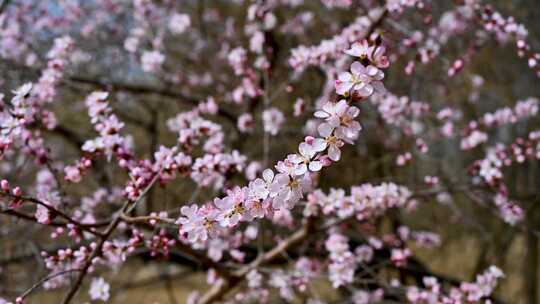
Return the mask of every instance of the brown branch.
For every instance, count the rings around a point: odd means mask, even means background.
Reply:
[[[90,256],[86,261],[77,278],[75,283],[67,294],[62,303],[66,304],[70,303],[73,298],[80,287],[93,261],[101,252],[104,244],[122,220],[119,214],[110,224],[107,228],[96,247],[92,252]],[[129,205],[130,201],[126,201],[122,209],[122,213]]]
[[[232,275],[225,267],[211,259],[206,255],[199,252],[188,245],[182,243],[178,243],[177,247],[183,254],[187,255],[202,265],[207,269],[213,268],[217,273],[223,277],[228,278],[232,277]],[[159,221],[163,223],[176,225],[174,219],[157,217],[158,216],[148,216],[130,217],[122,213],[121,218],[124,222],[131,224],[139,224],[146,228],[154,229],[154,226],[147,223],[151,220]]]
[[[66,295],[66,296],[62,302],[62,304],[66,304],[70,303],[73,298],[80,287],[93,261],[97,256],[101,254],[103,246],[106,241],[110,237],[122,220],[122,216],[126,213],[129,213],[129,210],[135,206],[142,200],[158,179],[160,171],[154,177],[147,187],[143,190],[139,196],[135,201],[127,200],[122,207],[119,213],[115,217],[103,233],[99,242],[92,252],[90,256],[86,261],[75,283]]]
[[[195,106],[199,105],[200,99],[189,96],[179,92],[166,89],[126,83],[120,83],[110,82],[78,76],[71,76],[66,79],[72,82],[96,86],[106,90],[124,91],[136,94],[154,94],[174,99],[180,102]],[[220,108],[218,111],[218,115],[222,116],[231,122],[235,124],[237,119],[232,113]]]
[[[206,255],[199,252],[195,250],[188,245],[187,245],[181,243],[176,246],[184,253],[192,257],[202,264],[205,267],[209,269],[213,269],[222,277],[229,279],[233,278],[234,275],[229,272],[225,267],[211,259]]]
[[[160,222],[168,224],[175,224],[175,220],[173,219],[160,217],[158,216],[146,216],[130,217],[126,215],[122,214],[121,217],[124,222],[132,224],[139,223],[149,223],[147,222],[154,220],[152,221]]]
[[[94,86],[104,90],[110,90],[123,91],[135,94],[154,94],[174,99],[179,102],[193,106],[197,106],[203,98],[188,96],[180,92],[162,88],[126,83],[119,83],[86,77],[83,77],[75,75],[65,75],[62,81],[63,84],[70,85],[70,83],[76,83]],[[21,70],[36,74],[36,75],[40,73],[39,69],[29,67],[10,60],[3,60],[10,65],[20,70]],[[228,111],[220,108],[217,113],[218,115],[223,117],[229,121],[234,125],[236,125],[237,117]]]
[[[66,222],[51,222],[46,224],[42,223],[39,223],[36,218],[30,215],[25,214],[12,209],[7,209],[9,210],[4,210],[0,211],[1,214],[4,214],[14,216],[23,220],[32,222],[38,224],[55,227],[65,227],[70,223]],[[90,228],[106,226],[108,223],[85,224],[79,224],[79,225],[86,228]],[[87,231],[94,234],[98,234],[99,235],[100,234],[94,231]],[[84,229],[82,229],[86,231],[88,230]]]
[[[38,199],[31,197],[20,196],[15,196],[9,193],[5,192],[0,192],[0,196],[6,197],[12,200],[20,200],[20,201],[33,203],[37,205],[40,205],[46,208],[51,212],[53,216],[58,216],[64,219],[69,223],[74,225],[82,230],[86,231],[97,236],[102,236],[99,232],[94,229],[97,226],[94,224],[87,224],[81,223],[75,220],[68,215],[61,211],[45,203]],[[1,213],[18,216],[21,218],[28,220],[28,216],[24,216],[20,213],[8,210]]]
[[[84,140],[74,132],[71,130],[62,125],[57,125],[52,131],[51,129],[51,133],[61,136],[74,145],[78,148],[83,146],[84,144]]]
[[[373,21],[372,22],[369,27],[365,36],[367,38],[373,34],[377,28],[381,26],[385,19],[388,15],[389,14],[388,9],[384,9],[380,15]]]
[[[525,257],[523,261],[523,274],[522,276],[525,282],[526,304],[534,304],[538,303],[538,293],[537,285],[539,277],[538,264],[539,266],[539,253],[538,246],[540,241],[538,235],[534,233],[535,226],[538,218],[538,209],[537,202],[533,202],[532,207],[527,211],[525,221],[525,229],[526,251]]]
[[[235,272],[231,278],[221,280],[216,284],[199,299],[198,304],[207,304],[221,299],[231,290],[245,280],[247,274],[252,270],[277,258],[291,248],[305,240],[314,229],[314,218],[308,218],[300,230],[299,230],[286,239],[281,242],[275,247],[256,259],[252,262]]]

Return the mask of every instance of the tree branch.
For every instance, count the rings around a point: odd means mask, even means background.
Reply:
[[[188,96],[180,92],[159,88],[140,85],[136,85],[127,83],[117,83],[77,76],[69,76],[66,80],[73,82],[95,86],[105,90],[109,90],[124,91],[136,94],[154,94],[174,99],[180,102],[195,106],[199,105],[200,99]],[[218,111],[218,115],[222,116],[234,124],[236,124],[236,116],[225,110],[220,108]]]
[[[244,281],[247,274],[252,270],[262,265],[270,262],[291,248],[305,240],[314,229],[314,218],[308,218],[301,229],[280,243],[275,247],[239,270],[233,273],[232,278],[221,280],[216,284],[199,299],[198,304],[208,304],[221,299],[231,290]]]

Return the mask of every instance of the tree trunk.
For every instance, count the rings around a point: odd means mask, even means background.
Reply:
[[[527,225],[526,238],[526,249],[527,249],[523,267],[524,267],[524,277],[526,290],[527,304],[537,304],[538,294],[537,288],[538,280],[538,237],[534,231],[534,221],[528,221]],[[532,209],[530,212],[535,213]]]

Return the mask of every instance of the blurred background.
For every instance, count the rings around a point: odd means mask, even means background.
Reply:
[[[379,25],[393,63],[386,73],[385,85],[392,94],[427,103],[432,111],[420,117],[410,117],[411,128],[417,128],[430,149],[426,154],[414,152],[414,161],[406,166],[398,166],[395,159],[404,151],[415,151],[415,137],[407,135],[402,125],[392,124],[382,118],[374,103],[364,102],[360,105],[363,130],[357,144],[346,148],[340,162],[328,169],[319,181],[319,188],[346,187],[366,182],[390,181],[408,186],[412,190],[425,188],[424,176],[435,174],[448,189],[445,196],[424,196],[416,213],[392,212],[381,219],[381,227],[393,222],[440,234],[442,243],[438,248],[413,250],[419,261],[432,272],[459,280],[473,281],[476,274],[492,264],[499,266],[506,275],[495,295],[505,303],[538,303],[539,270],[538,236],[540,232],[540,171],[536,160],[505,168],[505,178],[510,194],[526,211],[526,220],[513,228],[494,215],[489,189],[480,189],[472,196],[459,190],[462,185],[475,184],[468,172],[475,160],[484,158],[487,147],[500,143],[508,144],[540,126],[538,117],[489,130],[489,141],[480,147],[465,152],[460,149],[460,137],[442,138],[438,133],[437,112],[446,107],[456,109],[460,116],[455,124],[458,130],[471,121],[505,106],[513,107],[517,101],[540,95],[539,79],[522,58],[517,57],[513,43],[501,44],[492,39],[479,39],[475,27],[450,38],[438,57],[427,65],[418,65],[415,74],[408,76],[403,71],[407,63],[416,56],[414,48],[404,50],[399,42],[417,31],[427,34],[431,26],[424,23],[429,14],[436,25],[461,1],[429,1],[430,13],[411,9],[398,16],[391,14]],[[9,99],[14,89],[38,78],[47,60],[46,55],[55,37],[71,35],[76,46],[50,109],[57,115],[58,127],[44,134],[54,162],[60,165],[74,163],[80,156],[81,143],[96,136],[84,106],[84,98],[94,90],[108,90],[114,111],[126,125],[123,133],[132,135],[138,157],[150,157],[159,145],[174,146],[177,136],[167,128],[167,121],[179,112],[186,111],[211,96],[223,104],[221,113],[212,118],[226,129],[226,144],[254,160],[263,159],[260,143],[263,136],[261,117],[262,102],[259,97],[247,98],[243,104],[232,103],[231,93],[240,83],[227,61],[227,56],[234,47],[249,45],[246,30],[248,1],[169,1],[71,0],[59,1],[3,0],[0,24],[0,90]],[[371,8],[382,5],[382,1],[355,1],[351,8],[328,8],[318,0],[276,5],[272,10],[278,24],[264,35],[272,50],[270,79],[263,79],[273,105],[292,118],[294,102],[300,97],[306,102],[306,113],[287,121],[278,137],[270,137],[270,164],[294,150],[305,133],[305,125],[325,93],[327,75],[316,66],[297,72],[288,63],[292,49],[300,45],[312,46],[333,36]],[[189,292],[208,289],[204,272],[170,260],[133,257],[117,271],[102,274],[112,285],[111,303],[184,303]],[[53,252],[76,244],[67,238],[50,241],[50,228],[0,214],[0,297],[15,297],[48,273],[40,256],[41,251]],[[219,194],[212,189],[200,189],[190,180],[182,179],[151,191],[140,213],[163,210],[177,210],[195,194],[201,203]],[[102,158],[81,184],[71,185],[64,190],[73,201],[90,196],[101,186],[112,192],[126,182],[125,173]],[[528,40],[533,49],[540,50],[540,2],[536,0],[493,0],[488,2],[506,16],[513,16],[529,30]],[[22,153],[15,153],[0,159],[0,176],[31,190],[38,167]],[[167,56],[161,71],[149,74],[141,69],[140,53],[157,47]],[[180,36],[164,31],[167,16],[173,11],[189,14],[191,26]],[[254,133],[245,136],[236,130],[236,117],[248,109],[255,115],[256,125]],[[59,303],[65,289],[51,291],[39,291],[27,303]],[[449,78],[446,73],[453,60],[471,53],[470,59],[458,75]],[[135,51],[126,50],[126,38],[138,37],[141,27],[144,33]],[[119,207],[113,202],[99,205],[95,215],[105,215]],[[327,293],[331,303],[334,291],[321,282],[321,292]],[[75,303],[89,302],[84,291]],[[156,6],[150,10],[136,9],[136,5]],[[246,179],[240,176],[233,181],[246,185]]]

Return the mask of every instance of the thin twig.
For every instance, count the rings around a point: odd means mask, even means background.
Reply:
[[[37,282],[18,297],[22,299],[23,299],[44,283],[56,277],[67,274],[67,273],[76,272],[80,271],[80,269],[70,269],[68,270],[62,271],[46,276]]]
[[[159,174],[158,172],[149,185],[142,191],[137,200],[133,201],[127,200],[121,209],[117,214],[114,219],[109,225],[101,237],[99,242],[86,262],[81,270],[81,272],[77,278],[75,283],[69,291],[66,296],[62,302],[62,304],[66,304],[70,303],[73,298],[80,287],[93,261],[101,252],[104,244],[114,231],[122,220],[122,215],[127,214],[133,207],[137,205],[148,192],[150,188],[154,185],[158,178]]]

